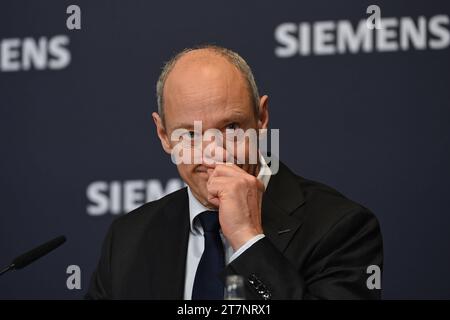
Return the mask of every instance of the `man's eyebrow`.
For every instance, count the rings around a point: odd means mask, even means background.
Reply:
[[[237,110],[224,117],[224,119],[220,120],[217,126],[219,128],[227,124],[234,122],[238,122],[243,120],[243,117],[245,117],[245,113],[239,110]],[[172,130],[180,129],[193,130],[194,128],[194,124],[190,122],[190,123],[177,122],[172,126]],[[194,120],[197,121],[201,122],[201,120]]]
[[[176,123],[173,127],[172,125],[172,130],[181,129],[185,129],[190,130],[194,129],[194,125],[190,123],[189,124],[187,123]]]
[[[241,122],[245,116],[245,114],[241,112],[234,112],[234,113],[228,116],[219,122],[223,125],[225,125],[234,122]]]

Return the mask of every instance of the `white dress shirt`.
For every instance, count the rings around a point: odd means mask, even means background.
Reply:
[[[188,188],[190,223],[190,229],[187,254],[185,276],[184,299],[187,300],[191,300],[194,281],[197,268],[204,250],[204,244],[203,229],[199,221],[194,219],[196,216],[205,211],[211,211],[195,198],[188,186]],[[264,234],[260,234],[249,240],[235,252],[221,232],[221,236],[224,247],[225,255],[225,261],[226,265],[231,262],[260,239],[264,238]],[[260,154],[260,169],[257,178],[261,180],[266,188],[269,182],[271,174],[271,171],[264,158]]]

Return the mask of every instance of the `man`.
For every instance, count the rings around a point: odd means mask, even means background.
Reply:
[[[230,151],[225,145],[226,156],[221,156],[215,145],[208,161],[202,154],[199,162],[177,162],[177,169],[188,187],[146,204],[113,222],[106,237],[98,266],[93,275],[87,297],[94,299],[222,299],[226,275],[237,274],[244,278],[246,299],[365,299],[380,298],[380,289],[368,285],[367,267],[382,268],[382,239],[377,220],[369,210],[345,197],[331,188],[295,175],[282,162],[275,171],[258,152],[258,161],[250,164],[248,148],[244,148],[245,163],[225,163]],[[158,112],[152,114],[163,149],[174,157],[174,151],[180,141],[173,138],[176,131],[180,129],[192,139],[207,130],[214,129],[224,133],[235,129],[250,130],[267,129],[269,120],[267,95],[260,97],[250,68],[236,52],[216,46],[205,46],[182,51],[165,65],[157,84]],[[198,120],[202,125],[201,132],[197,132],[194,124]],[[204,150],[210,143],[200,140],[200,149]],[[245,147],[251,144],[245,139]]]

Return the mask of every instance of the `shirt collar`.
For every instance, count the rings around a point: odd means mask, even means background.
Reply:
[[[199,231],[198,226],[194,223],[196,216],[205,211],[218,211],[214,210],[208,208],[201,203],[193,194],[189,186],[187,188],[189,201],[189,205],[190,223],[191,231],[195,234],[200,234],[200,229]],[[259,159],[259,163],[260,169],[257,177],[264,185],[264,187],[266,190],[272,173],[264,157],[260,153]]]

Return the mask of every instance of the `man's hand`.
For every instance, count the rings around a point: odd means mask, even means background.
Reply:
[[[237,166],[233,164],[216,164],[214,169],[207,169],[210,175],[207,183],[208,197],[208,201],[219,208],[219,219],[222,231],[227,240],[235,251],[255,236],[263,233],[261,219],[261,206],[264,189],[263,183],[253,176]]]

